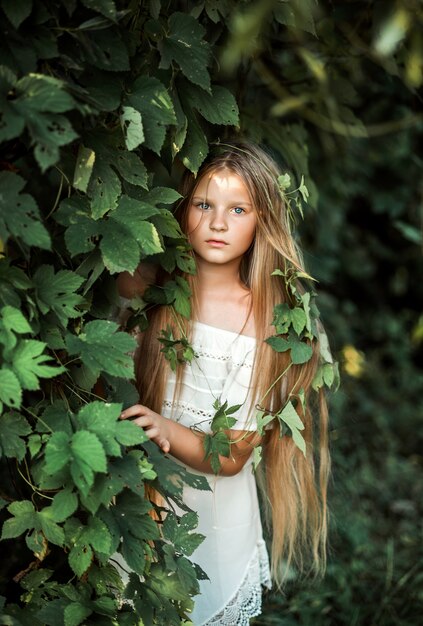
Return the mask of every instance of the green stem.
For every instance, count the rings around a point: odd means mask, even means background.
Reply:
[[[291,367],[292,365],[292,361],[287,367],[274,381],[266,391],[264,395],[259,402],[260,406],[262,404],[267,396],[280,379],[282,378]]]

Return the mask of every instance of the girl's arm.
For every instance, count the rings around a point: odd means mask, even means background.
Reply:
[[[202,434],[194,431],[180,424],[162,416],[141,405],[135,405],[121,412],[121,419],[133,418],[133,421],[145,430],[147,436],[159,446],[164,452],[168,452],[186,465],[198,471],[209,473],[213,473],[209,459],[204,460],[205,454]],[[219,456],[221,467],[220,474],[224,476],[231,476],[237,474],[243,467],[250,455],[255,445],[259,444],[260,436],[254,431],[227,430],[227,434],[232,442],[230,458]]]
[[[142,296],[149,285],[155,282],[157,271],[157,266],[147,262],[141,262],[132,276],[129,272],[123,272],[118,275],[116,283],[118,289],[119,295],[129,299],[133,298],[136,296]]]

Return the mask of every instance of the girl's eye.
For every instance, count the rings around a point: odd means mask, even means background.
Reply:
[[[209,206],[208,204],[203,202],[204,203],[201,203],[197,204],[198,207],[203,210],[206,210],[210,208],[210,204]]]
[[[239,207],[235,207],[234,210],[235,213],[239,215],[243,213],[244,212],[246,211],[243,208]]]

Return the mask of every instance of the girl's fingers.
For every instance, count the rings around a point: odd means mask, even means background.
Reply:
[[[164,451],[162,452],[168,453],[170,450],[170,444],[168,440],[166,439],[162,439],[159,444],[159,447]]]
[[[137,404],[128,408],[121,412],[120,417],[120,419],[126,419],[135,417],[145,415],[149,412],[148,408],[142,405],[138,404]]]

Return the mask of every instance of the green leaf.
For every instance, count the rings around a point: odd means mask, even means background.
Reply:
[[[44,509],[37,514],[38,522],[47,540],[52,543],[59,546],[63,546],[65,542],[65,537],[64,532],[62,527],[60,526],[49,517],[48,511]]]
[[[192,172],[196,174],[208,153],[208,141],[197,119],[195,112],[191,109],[186,109],[186,115],[188,124],[185,142],[184,143],[178,154],[185,166]]]
[[[29,16],[32,10],[32,0],[22,0],[19,2],[15,2],[12,0],[2,0],[1,6],[8,18],[15,28],[18,28],[23,21]]]
[[[132,184],[147,189],[148,183],[146,167],[140,158],[135,153],[122,150],[119,150],[116,159],[115,165],[123,179]]]
[[[279,421],[285,423],[289,427],[291,431],[292,437],[296,445],[306,457],[306,444],[304,439],[300,431],[304,430],[304,425],[301,420],[292,402],[288,402],[282,411],[277,414]]]
[[[0,416],[0,456],[11,458],[16,458],[20,461],[24,458],[26,451],[25,443],[22,437],[29,434],[32,430],[29,424],[25,418],[19,414],[10,412]],[[0,388],[1,386],[1,377],[0,379]]]
[[[143,76],[139,76],[133,84],[127,99],[128,103],[142,115],[145,140],[145,145],[159,155],[165,138],[167,126],[172,124],[176,124],[176,117],[172,102],[168,92],[163,84],[156,77]]]
[[[87,430],[96,434],[103,445],[107,455],[115,456],[122,456],[121,445],[135,445],[145,442],[148,438],[142,429],[132,422],[119,420],[121,409],[121,404],[108,404],[101,402],[92,402],[81,409],[78,415],[78,421],[81,426]]]
[[[104,70],[118,72],[130,70],[128,50],[120,32],[115,29],[108,28],[103,30],[90,30],[89,37],[85,36],[81,31],[78,38],[84,42],[84,53],[87,61],[97,68]]]
[[[7,507],[8,511],[14,516],[10,519],[8,519],[4,522],[2,532],[1,539],[3,540],[17,537],[27,530],[34,528],[36,524],[36,513],[33,504],[29,501],[21,501],[17,502],[14,502]]]
[[[88,323],[83,327],[83,331],[77,336],[69,333],[66,336],[66,343],[69,354],[78,354],[85,365],[90,369],[97,372],[104,371],[116,376],[127,378],[134,378],[134,369],[133,359],[128,353],[133,351],[136,346],[136,341],[125,332],[117,332],[118,326],[115,322],[103,320],[97,320]]]
[[[20,334],[31,333],[32,331],[31,327],[26,319],[19,309],[11,306],[5,306],[0,311],[2,318],[3,323],[6,328]]]
[[[55,474],[70,462],[71,457],[70,442],[70,438],[68,434],[61,431],[57,431],[52,435],[47,443],[45,451],[45,471],[50,474]]]
[[[30,194],[20,193],[25,184],[24,179],[12,172],[4,171],[0,173],[0,231],[4,241],[4,236],[11,236],[19,238],[25,243],[30,246],[36,246],[47,250],[51,250],[51,243],[49,234],[41,222],[38,208],[34,199]]]
[[[73,182],[73,186],[80,191],[86,192],[91,177],[96,156],[94,151],[89,148],[87,148],[81,144],[79,147],[75,168]]]
[[[204,460],[210,459],[212,470],[215,474],[219,473],[221,466],[219,456],[223,456],[229,459],[230,453],[230,441],[228,436],[224,431],[220,431],[211,435],[207,433],[204,438],[204,445],[205,455]]]
[[[75,101],[71,95],[65,90],[67,83],[52,76],[41,74],[30,73],[19,80],[17,84],[17,90],[20,94],[16,102],[18,109],[24,116],[28,116],[28,123],[34,112],[62,113],[69,111],[75,107]],[[64,145],[61,142],[57,145]]]
[[[205,537],[199,533],[191,532],[198,526],[198,514],[194,512],[189,512],[182,516],[178,524],[176,521],[176,516],[171,513],[168,514],[163,525],[163,529],[164,537],[173,543],[176,551],[188,556],[192,554],[197,547],[201,544]]]
[[[49,514],[53,521],[58,522],[63,522],[75,512],[78,506],[78,499],[75,493],[68,488],[59,492],[54,496],[52,504],[48,509],[44,509],[44,512]]]
[[[288,173],[284,173],[284,174],[279,175],[277,179],[279,187],[280,187],[281,191],[285,191],[287,189],[291,186],[291,179],[289,174]],[[279,270],[274,270],[276,271],[271,274],[273,275],[277,274],[279,275],[283,275],[281,271]]]
[[[121,123],[125,138],[125,145],[129,151],[133,150],[143,143],[145,138],[144,135],[142,118],[139,111],[130,106],[123,106],[123,112],[120,117]]]
[[[311,358],[313,351],[312,346],[302,341],[294,334],[290,333],[288,339],[285,339],[281,337],[274,336],[270,337],[265,340],[275,351],[280,352],[291,350],[291,360],[293,364],[301,364],[307,362]]]
[[[82,314],[76,307],[82,304],[84,301],[83,297],[75,293],[81,286],[84,281],[84,278],[69,270],[59,270],[55,275],[54,268],[50,265],[41,265],[34,274],[33,279],[36,290],[36,299],[42,313],[46,313],[52,310],[56,315],[61,323],[65,328],[69,319],[78,317]]]
[[[107,468],[106,454],[100,441],[96,435],[88,431],[80,430],[73,435],[70,446],[70,451],[72,459],[70,468],[72,477],[76,485],[82,494],[86,494],[94,483],[94,472],[106,472]]]
[[[115,21],[116,17],[116,8],[114,0],[81,0],[83,5],[90,9],[100,13],[110,20]]]
[[[55,367],[45,364],[46,361],[52,361],[51,357],[42,353],[47,344],[34,340],[20,340],[12,356],[12,367],[23,389],[36,390],[40,388],[39,382],[39,378],[51,378],[65,371],[65,368],[61,366]]]
[[[18,408],[21,406],[22,396],[22,389],[19,381],[15,373],[3,366],[0,370],[0,410],[2,407],[2,403],[14,408]]]
[[[144,479],[154,479],[156,476],[147,460],[142,458],[140,459],[141,452],[133,450],[121,458],[113,459],[109,460],[107,475],[97,475],[93,487],[89,493],[81,498],[82,503],[92,514],[96,513],[102,503],[105,507],[109,507],[114,497],[118,494],[125,488],[127,488],[137,495],[144,497]]]
[[[93,172],[88,186],[87,193],[91,201],[91,214],[93,219],[97,220],[105,215],[109,210],[113,210],[117,205],[118,200],[122,192],[121,181],[116,173],[109,163],[105,159],[102,154],[96,153],[96,160],[93,167]]]
[[[207,91],[210,91],[210,77],[207,67],[210,56],[210,46],[203,38],[205,34],[205,30],[197,20],[186,13],[176,12],[169,17],[169,34],[158,42],[158,48],[161,54],[161,61],[159,67],[165,69],[169,68],[171,62],[176,61],[180,67],[184,75],[193,83],[200,86]]]
[[[64,620],[65,626],[79,626],[92,612],[91,608],[85,604],[81,604],[78,602],[72,602],[65,607],[64,614]],[[88,0],[84,0],[84,3],[89,3]]]
[[[86,544],[77,543],[72,548],[69,553],[68,560],[70,566],[76,575],[80,577],[84,574],[90,565],[92,561],[93,556],[93,552],[90,546]]]
[[[239,112],[236,100],[230,91],[224,87],[217,85],[213,85],[210,93],[200,88],[183,80],[179,93],[184,110],[191,107],[195,109],[209,122],[213,124],[238,126],[239,122]]]

